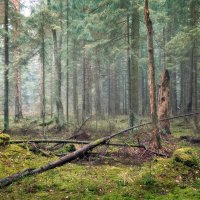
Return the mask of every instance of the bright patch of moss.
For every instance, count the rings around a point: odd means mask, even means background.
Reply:
[[[176,162],[180,162],[187,166],[192,167],[192,166],[196,166],[197,164],[197,160],[194,154],[194,150],[193,152],[192,148],[183,148],[176,150],[173,155],[173,157]]]
[[[10,140],[10,136],[7,134],[0,134],[0,146],[4,146],[8,145]]]

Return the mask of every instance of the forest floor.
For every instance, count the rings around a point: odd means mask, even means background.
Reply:
[[[172,124],[172,136],[163,138],[163,147],[168,150],[171,156],[167,158],[156,157],[143,149],[126,147],[114,147],[102,146],[93,151],[93,155],[75,161],[71,163],[36,176],[28,177],[5,188],[0,189],[0,199],[29,200],[34,199],[46,200],[63,199],[74,199],[80,200],[84,199],[125,200],[161,199],[172,200],[186,200],[191,199],[196,200],[200,200],[200,148],[199,144],[191,144],[178,138],[185,135],[196,137],[199,135],[193,134],[191,126],[182,120],[180,121],[175,120]],[[31,152],[26,144],[18,145],[13,144],[6,147],[0,147],[0,179],[11,174],[27,168],[34,168],[42,166],[51,161],[58,159],[58,156],[45,157],[40,154],[35,154]],[[109,121],[103,120],[99,122],[92,120],[84,126],[83,131],[87,133],[90,138],[85,139],[95,139],[123,129],[127,127],[126,120],[120,117]],[[11,140],[18,139],[31,139],[42,138],[41,129],[30,120],[26,121],[11,127],[15,127],[10,132]],[[115,139],[114,141],[122,143],[136,144],[132,141],[139,140],[143,143],[147,142],[150,136],[147,127],[121,137]],[[48,138],[66,138],[70,136],[69,132],[74,132],[72,131],[55,134],[50,126],[48,133]],[[69,145],[64,145],[59,153],[67,152]],[[77,149],[81,145],[75,145]]]

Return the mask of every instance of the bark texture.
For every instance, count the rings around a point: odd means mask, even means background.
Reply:
[[[159,121],[161,120],[169,117],[169,107],[170,95],[169,84],[170,78],[168,70],[165,70],[163,74],[162,75],[161,80],[161,84],[159,86],[158,103],[158,114],[159,128],[162,133],[166,134],[170,134],[170,125],[169,120]]]
[[[150,108],[151,112],[152,128],[152,138],[151,145],[152,149],[160,149],[161,147],[159,132],[158,127],[157,106],[156,108],[156,95],[155,76],[154,55],[153,38],[153,29],[152,22],[150,18],[149,13],[148,0],[145,0],[144,13],[144,17],[147,29],[147,38],[148,56],[149,74],[149,78],[150,84],[149,82],[150,94]]]
[[[4,32],[5,30],[4,39],[4,132],[6,132],[9,128],[9,76],[9,43],[8,26],[8,11],[9,7],[8,4],[8,0],[4,0],[5,9],[4,10]]]

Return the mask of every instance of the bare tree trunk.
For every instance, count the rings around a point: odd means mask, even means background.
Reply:
[[[86,60],[86,103],[85,101],[86,105],[86,117],[88,117],[92,115],[92,73],[91,66],[89,61],[89,57],[87,55]]]
[[[67,1],[67,25],[66,30],[67,28],[67,42],[66,46],[67,46],[66,65],[66,118],[67,128],[68,130],[69,122],[69,4],[68,0]]]
[[[55,97],[57,113],[57,121],[56,119],[58,129],[60,130],[63,128],[64,128],[65,123],[64,118],[63,106],[61,98],[61,81],[62,79],[61,72],[62,74],[61,70],[62,66],[61,65],[61,53],[60,53],[62,41],[62,33],[60,33],[59,43],[59,47],[58,48],[57,33],[55,29],[52,29],[53,41],[54,47],[55,69],[56,67],[55,74],[56,72],[55,85]],[[50,0],[48,0],[48,5],[50,8],[51,3]],[[60,2],[61,4],[61,1]]]
[[[95,103],[96,115],[100,117],[102,116],[101,98],[101,90],[100,81],[101,83],[100,76],[100,62],[98,58],[98,49],[96,49],[96,59],[95,70],[94,74],[95,78],[94,76],[95,92]]]
[[[83,85],[82,94],[82,122],[84,122],[86,118],[86,54],[84,49],[83,58],[83,73],[82,77],[83,75],[82,82],[82,87]]]
[[[108,64],[107,68],[107,72],[108,76],[107,74],[108,88],[108,93],[107,91],[108,99],[108,115],[112,114],[111,113],[111,109],[112,111],[111,106],[111,75],[110,70],[111,72],[110,67]]]
[[[173,69],[172,73],[171,74],[171,78],[172,76],[171,81],[171,93],[172,93],[171,97],[172,101],[171,100],[172,104],[171,102],[172,106],[171,104],[172,110],[172,114],[175,115],[177,114],[177,79],[176,75],[177,77],[176,69]]]
[[[73,65],[74,63],[73,70],[73,112],[76,120],[78,121],[79,117],[78,104],[78,95],[77,88],[78,90],[77,85],[78,87],[77,80],[78,82],[77,77],[77,72],[76,57],[76,48],[75,41],[74,39],[73,55]]]
[[[197,83],[197,75],[198,69],[197,71],[198,59],[198,51],[197,42],[197,38],[196,36],[192,36],[191,40],[192,40],[191,59],[190,78],[190,90],[191,90],[189,94],[190,94],[189,98],[188,111],[192,111],[190,110],[196,111],[198,108],[198,99],[197,90],[198,92]],[[197,1],[193,0],[191,0],[190,3],[191,22],[192,28],[196,28],[197,24],[198,24],[199,14],[199,5]],[[199,132],[200,129],[198,117],[196,116],[194,116],[194,126],[195,132]]]
[[[5,9],[4,18],[4,32],[5,30],[4,37],[4,132],[8,131],[9,127],[9,76],[9,42],[8,23],[8,11],[9,7],[8,4],[8,0],[4,0]]]
[[[138,114],[139,102],[139,73],[138,69],[139,51],[140,48],[139,43],[139,37],[140,31],[139,33],[140,27],[140,22],[139,15],[138,6],[134,6],[133,9],[133,13],[131,17],[132,21],[131,28],[131,88],[131,93],[132,99],[131,97],[132,103],[132,107],[134,114]]]
[[[14,64],[15,68],[15,122],[17,122],[23,117],[22,114],[21,96],[21,71],[20,66]],[[15,44],[20,35],[19,28],[20,24],[20,20],[18,18],[14,18],[13,29],[13,41]],[[16,46],[13,52],[14,52],[14,63],[17,63],[19,58],[19,54],[20,54],[18,46],[17,48]],[[18,1],[13,1],[14,9],[15,7],[15,12],[19,13],[20,11],[20,0]]]
[[[180,114],[184,113],[184,108],[185,102],[184,104],[185,93],[184,80],[185,82],[184,77],[184,65],[182,61],[180,64],[179,72],[180,74],[180,100],[179,109],[179,113],[182,113]]]
[[[53,79],[54,69],[53,65],[54,61],[54,55],[52,55],[53,59],[52,57],[51,66],[51,76],[50,80],[51,78],[50,83],[50,114],[52,119],[53,117],[53,112],[54,108],[53,110],[54,106],[53,108],[54,103],[53,98],[54,100],[53,96],[53,92],[54,94],[53,89],[53,83],[54,77]]]
[[[42,48],[41,46],[41,55],[40,53],[41,61],[41,116],[43,123],[42,122],[43,126],[43,135],[45,135],[45,125],[46,109],[46,105],[45,98],[46,100],[45,81],[45,41],[44,36],[45,38],[44,32],[44,28],[42,24],[41,31],[42,39],[41,44]]]
[[[134,122],[134,117],[133,104],[132,101],[133,103],[132,95],[133,97],[132,93],[133,89],[132,91],[132,76],[131,63],[130,46],[130,24],[129,20],[130,16],[128,14],[127,19],[127,63],[128,71],[127,69],[128,73],[127,75],[128,79],[128,105],[129,121],[129,126],[133,126]]]
[[[148,53],[148,57],[149,71],[150,89],[150,108],[151,112],[152,128],[152,136],[151,147],[154,149],[159,149],[161,148],[159,132],[158,127],[157,106],[156,108],[156,94],[155,79],[155,75],[154,56],[153,37],[153,29],[152,22],[150,18],[149,13],[148,0],[145,0],[144,13],[144,17],[147,29],[147,35]]]
[[[171,134],[170,127],[170,125],[169,120],[162,120],[169,117],[169,106],[170,96],[169,83],[170,79],[168,70],[165,70],[163,74],[162,75],[161,80],[161,84],[159,86],[158,104],[158,113],[159,129],[163,132],[161,133],[167,134]]]

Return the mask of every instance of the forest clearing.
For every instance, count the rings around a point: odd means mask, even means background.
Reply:
[[[173,0],[90,0],[0,0],[0,82],[1,86],[0,91],[0,199],[29,200],[55,200],[59,199],[90,200],[96,199],[111,200],[142,200],[150,199],[165,200],[200,200],[200,80],[199,76],[200,0],[183,1]]]

